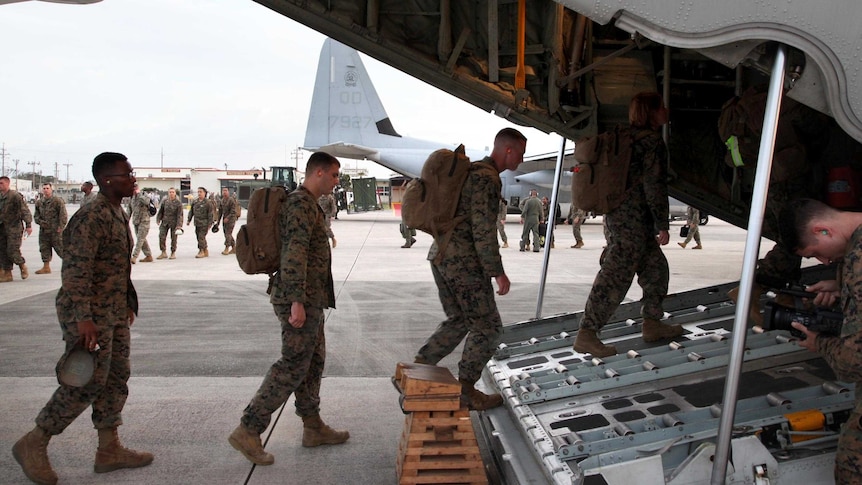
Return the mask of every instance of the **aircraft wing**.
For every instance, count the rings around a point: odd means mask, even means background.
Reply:
[[[318,147],[303,147],[304,150],[313,151],[322,151],[336,157],[340,157],[352,159],[366,159],[375,161],[379,158],[379,154],[378,150],[371,148],[355,144],[342,142],[337,142]]]

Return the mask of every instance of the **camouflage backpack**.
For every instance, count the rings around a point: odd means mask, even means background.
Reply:
[[[282,206],[287,199],[287,192],[283,186],[261,188],[254,191],[249,202],[246,224],[242,225],[236,237],[236,255],[239,266],[246,274],[267,274],[272,275],[279,270],[281,255],[281,238],[278,225],[278,216]]]

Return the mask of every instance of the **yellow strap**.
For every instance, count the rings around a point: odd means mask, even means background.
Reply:
[[[735,135],[731,135],[725,142],[726,145],[730,153],[735,167],[744,167],[744,162],[739,151],[739,146],[737,137]]]

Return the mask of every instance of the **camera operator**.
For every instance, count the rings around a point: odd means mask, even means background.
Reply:
[[[862,427],[859,422],[862,417],[862,395],[858,392],[862,387],[862,213],[839,211],[813,199],[800,199],[789,203],[781,212],[779,223],[782,242],[802,258],[815,258],[823,264],[839,263],[837,280],[822,281],[808,287],[807,291],[817,293],[814,303],[820,305],[831,305],[839,299],[843,316],[843,326],[839,337],[828,336],[810,331],[798,321],[791,325],[804,334],[806,339],[799,341],[799,345],[811,351],[820,353],[835,372],[839,380],[856,384],[857,390],[854,410],[842,428],[838,444],[834,474],[836,484],[860,483],[862,475]]]

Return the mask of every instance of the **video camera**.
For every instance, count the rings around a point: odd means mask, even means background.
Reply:
[[[816,308],[802,299],[813,299],[817,295],[800,289],[791,287],[791,288],[779,291],[778,295],[787,295],[793,298],[794,308],[777,302],[778,298],[765,304],[764,319],[764,328],[768,330],[788,330],[793,336],[802,339],[806,338],[804,334],[790,325],[794,321],[803,324],[809,331],[821,333],[830,336],[839,336],[843,323],[843,313],[824,308]]]

